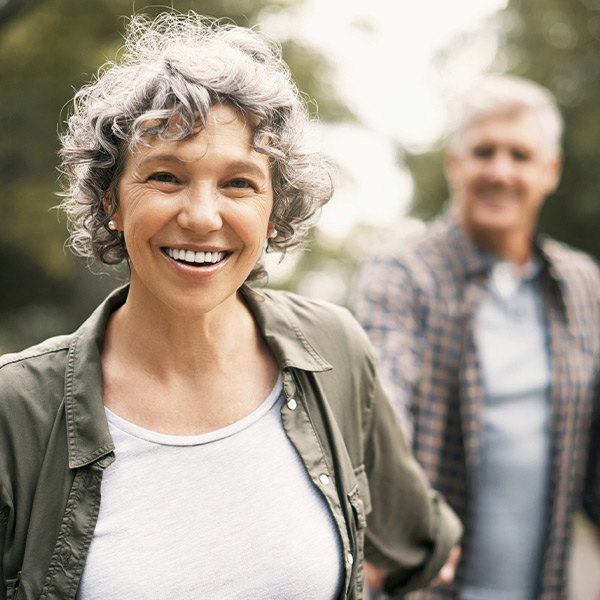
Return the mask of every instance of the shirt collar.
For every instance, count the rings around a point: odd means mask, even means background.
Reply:
[[[483,273],[487,273],[499,262],[499,258],[487,252],[476,244],[465,234],[458,221],[458,216],[455,208],[451,207],[443,214],[442,219],[448,229],[448,236],[455,262],[468,278]],[[562,279],[560,267],[556,268],[553,258],[547,251],[544,236],[536,232],[533,239],[533,252],[531,260],[531,271],[527,273],[527,278],[536,276],[542,271],[547,271],[552,278],[558,280]]]
[[[65,379],[65,400],[69,446],[69,464],[71,468],[78,468],[91,463],[114,450],[114,446],[105,417],[102,395],[102,375],[100,355],[107,324],[111,314],[126,301],[129,287],[124,286],[112,292],[75,333],[69,348]],[[281,369],[292,367],[308,371],[318,372],[330,370],[331,366],[321,355],[301,325],[298,318],[288,303],[282,301],[278,295],[268,291],[257,291],[245,286],[240,290],[254,316],[263,335],[274,354]]]
[[[447,228],[450,254],[456,269],[463,273],[467,279],[489,271],[493,264],[493,257],[478,246],[465,234],[458,221],[458,216],[455,208],[451,207],[443,214],[442,220]]]
[[[489,273],[497,259],[476,245],[464,232],[459,223],[456,209],[450,206],[441,217],[442,222],[448,233],[447,240],[449,244],[448,255],[455,269],[467,279]],[[568,313],[564,295],[568,288],[566,282],[569,278],[569,266],[561,257],[561,253],[556,250],[554,241],[536,231],[533,238],[533,260],[538,266],[534,276],[539,276],[547,280],[552,288],[558,292],[557,299],[563,311]]]

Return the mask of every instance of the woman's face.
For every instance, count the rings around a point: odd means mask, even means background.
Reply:
[[[183,315],[201,315],[232,302],[259,257],[265,241],[272,229],[269,220],[273,204],[272,176],[268,158],[254,150],[251,144],[254,124],[227,105],[214,105],[208,116],[206,127],[190,140],[168,141],[151,138],[148,145],[140,144],[126,157],[124,170],[119,186],[119,207],[113,218],[118,229],[123,230],[131,264],[131,297]]]

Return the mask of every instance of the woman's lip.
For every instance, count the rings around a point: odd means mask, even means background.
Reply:
[[[188,248],[162,247],[161,250],[168,256],[174,260],[191,264],[216,264],[225,258],[231,252],[220,250],[206,250],[196,251]]]
[[[223,256],[220,260],[213,262],[196,263],[186,262],[173,258],[167,253],[166,248],[162,248],[162,253],[166,260],[174,267],[178,269],[180,273],[185,273],[189,275],[196,274],[194,275],[210,274],[221,269],[228,261],[232,253],[230,252],[222,252]]]
[[[225,247],[219,246],[201,245],[190,243],[178,243],[171,245],[164,245],[160,247],[163,249],[168,249],[168,248],[185,250],[211,252],[226,252],[229,250]]]

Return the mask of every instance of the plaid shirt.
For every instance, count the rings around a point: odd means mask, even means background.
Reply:
[[[412,440],[414,452],[433,484],[445,497],[464,522],[463,558],[468,555],[471,534],[469,516],[473,478],[479,459],[482,427],[483,393],[482,376],[474,339],[474,316],[485,294],[490,259],[466,238],[450,212],[434,223],[422,237],[381,253],[364,267],[353,301],[353,308],[377,350],[381,378]],[[539,583],[539,600],[561,600],[567,597],[567,566],[573,512],[581,503],[594,522],[600,522],[600,412],[597,392],[600,361],[600,273],[592,258],[555,241],[540,237],[534,245],[542,261],[542,291],[551,365],[551,471],[546,514],[544,554]],[[420,600],[456,598],[466,570],[462,561],[453,584],[414,593],[408,597]]]

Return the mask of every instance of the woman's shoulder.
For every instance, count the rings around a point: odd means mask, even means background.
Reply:
[[[40,343],[18,352],[5,354],[0,357],[0,387],[4,400],[11,395],[18,395],[26,392],[30,395],[41,389],[45,389],[51,384],[52,380],[58,380],[57,386],[63,384],[68,354],[73,335],[62,335],[47,339]]]
[[[65,375],[67,367],[71,335],[55,337],[16,353],[6,354],[0,357],[0,453],[8,453],[12,458],[7,462],[21,480],[29,476],[34,477],[33,471],[28,471],[26,475],[17,455],[33,456],[45,446],[65,397]],[[30,461],[26,464],[30,466],[35,463]]]
[[[51,337],[36,344],[19,351],[4,354],[0,356],[0,370],[12,365],[16,365],[38,360],[43,357],[66,351],[68,351],[73,335],[72,334]]]
[[[283,335],[300,336],[326,357],[333,355],[339,357],[342,353],[367,355],[370,344],[365,333],[350,311],[345,307],[324,300],[306,297],[292,292],[268,289],[259,291],[259,295],[263,297],[256,302],[270,329],[275,329]]]
[[[313,326],[319,329],[332,327],[353,328],[357,326],[355,319],[347,308],[329,301],[305,296],[290,291],[266,289],[260,292],[271,309],[306,326]]]
[[[309,314],[311,318],[336,316],[338,318],[344,319],[349,315],[349,311],[344,307],[329,301],[306,296],[286,290],[264,289],[259,291],[259,294],[263,296],[271,303],[282,308],[286,308],[295,314],[299,317],[304,317]]]

